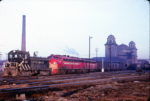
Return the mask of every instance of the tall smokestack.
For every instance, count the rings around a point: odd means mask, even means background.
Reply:
[[[25,15],[21,16],[23,17],[22,22],[22,40],[21,49],[22,51],[26,51],[26,16]]]

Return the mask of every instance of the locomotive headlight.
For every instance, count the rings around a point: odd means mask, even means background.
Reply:
[[[55,62],[53,62],[53,64],[58,64]]]

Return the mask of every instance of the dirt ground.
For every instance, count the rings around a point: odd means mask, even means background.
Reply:
[[[54,89],[49,90],[49,89],[43,91],[37,91],[33,93],[26,94],[22,94],[22,97],[18,98],[15,99],[18,101],[63,101],[150,101],[150,75],[149,73],[137,74],[139,73],[122,74],[121,72],[116,75],[116,73],[95,73],[80,75],[79,77],[84,77],[86,82],[81,84],[81,80],[83,83],[84,79],[78,79],[73,76],[72,77],[80,83],[80,85],[74,86],[70,86],[58,87]],[[90,75],[90,77],[94,77],[94,79],[87,79],[86,75]],[[3,86],[11,86],[15,87],[15,85],[2,85],[1,88],[3,88]],[[62,77],[61,75],[59,76],[57,76],[51,77],[56,79],[56,77]],[[71,75],[66,75],[66,77],[71,78]],[[12,101],[11,98],[7,98],[10,99],[5,101]],[[26,100],[20,100],[20,98],[24,99]],[[69,81],[67,82],[71,82],[73,81]]]
[[[99,85],[93,86],[83,90],[84,91],[79,91],[78,93],[74,94],[67,98],[72,101],[147,101],[148,99],[149,90],[150,88],[149,89],[150,82],[129,82],[127,83],[115,83],[103,85]]]
[[[101,84],[89,86],[67,89],[50,92],[49,92],[45,95],[38,97],[39,98],[35,100],[44,101],[150,101],[150,82],[148,79],[147,81],[143,80],[145,81],[141,81],[123,82],[116,82]]]

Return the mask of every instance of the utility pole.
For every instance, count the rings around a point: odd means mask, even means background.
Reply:
[[[111,43],[109,47],[109,51],[110,55],[109,53],[110,57],[110,66],[109,70],[111,70],[111,63],[112,65],[111,57],[111,53],[112,55],[111,50]]]
[[[91,50],[90,51],[91,45],[91,41],[92,37],[90,35],[89,37],[89,70],[90,68],[90,52]]]
[[[104,59],[102,57],[102,67],[101,72],[104,72]]]
[[[95,49],[96,55],[96,60],[98,56],[98,48]]]
[[[4,53],[6,54],[6,60],[8,60],[8,53]]]
[[[2,60],[2,53],[0,51],[0,60]]]
[[[96,62],[98,63],[98,58],[97,60],[98,56],[98,48],[95,49],[96,55]],[[97,66],[98,69],[98,64]]]

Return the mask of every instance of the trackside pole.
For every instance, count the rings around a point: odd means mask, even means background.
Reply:
[[[104,62],[102,57],[102,67],[101,72],[104,72]]]

